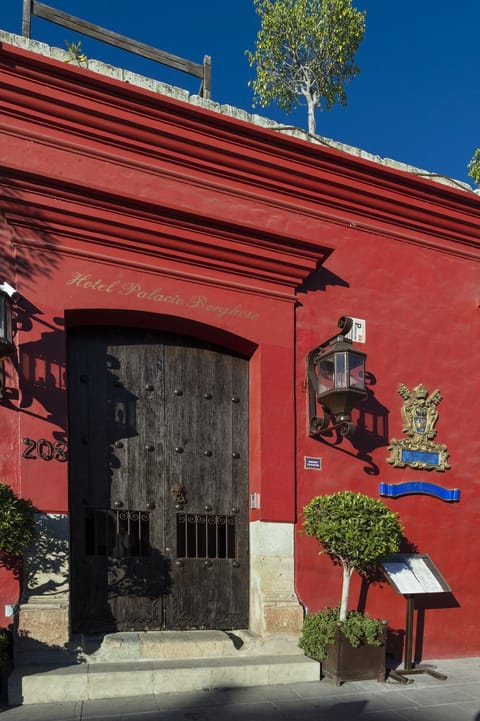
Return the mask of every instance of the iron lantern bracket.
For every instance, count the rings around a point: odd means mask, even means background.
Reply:
[[[308,434],[312,437],[324,435],[336,429],[343,437],[350,437],[357,428],[351,419],[351,408],[356,406],[366,398],[366,393],[349,389],[339,390],[334,387],[330,392],[325,393],[324,400],[317,390],[319,381],[316,369],[322,359],[333,355],[335,346],[340,350],[343,345],[349,349],[352,342],[346,337],[353,325],[353,318],[343,315],[338,322],[339,332],[310,351],[306,359],[307,370],[308,416],[309,421]],[[328,401],[336,397],[337,403],[342,394],[350,396],[349,403],[345,401],[345,405],[343,409],[336,408],[334,413],[330,408]],[[352,402],[351,396],[355,396]]]

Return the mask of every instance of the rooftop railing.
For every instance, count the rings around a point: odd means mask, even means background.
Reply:
[[[208,55],[204,55],[203,64],[198,64],[171,54],[159,50],[149,45],[134,40],[71,15],[35,0],[23,0],[22,35],[27,38],[31,38],[31,17],[35,16],[121,49],[149,59],[169,67],[201,79],[201,84],[198,95],[209,100],[211,89],[211,59]]]

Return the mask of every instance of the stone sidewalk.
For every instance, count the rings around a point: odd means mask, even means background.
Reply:
[[[440,672],[447,675],[447,680],[438,680],[426,674],[410,676],[411,684],[401,684],[388,679],[385,684],[374,682],[351,682],[338,686],[326,678],[318,682],[236,688],[211,689],[200,692],[167,694],[140,697],[51,704],[34,704],[18,707],[2,707],[2,721],[255,721],[351,721],[359,719],[374,721],[480,721],[480,658],[432,661]]]

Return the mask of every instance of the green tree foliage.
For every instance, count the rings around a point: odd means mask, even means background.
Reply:
[[[69,57],[67,58],[65,62],[76,62],[79,66],[83,63],[87,63],[88,59],[86,54],[82,52],[81,41],[76,42],[78,43],[73,42],[65,41],[66,46],[69,53]]]
[[[396,513],[392,511],[381,501],[362,494],[349,491],[341,491],[333,494],[314,497],[303,509],[304,517],[303,528],[306,535],[315,537],[335,563],[340,563],[343,568],[343,584],[339,620],[345,621],[347,613],[351,576],[355,570],[361,574],[366,575],[376,567],[382,557],[398,551],[403,530]]]
[[[0,483],[0,564],[2,555],[17,557],[21,554],[24,550],[36,537],[35,524],[35,513],[37,510],[30,500],[19,498],[8,485]]]
[[[10,640],[8,631],[4,628],[0,628],[0,672],[8,667],[8,664],[10,656]]]
[[[256,65],[257,78],[249,84],[254,88],[254,101],[265,107],[273,101],[287,113],[304,102],[307,107],[309,133],[315,133],[315,109],[328,110],[338,102],[346,106],[345,84],[358,74],[359,69],[354,62],[354,56],[365,33],[365,11],[360,11],[352,7],[352,0],[254,0],[255,9],[260,18],[261,25],[257,36],[255,52],[245,51],[251,66]]]
[[[8,485],[0,483],[0,565],[18,572],[21,565],[21,555],[26,547],[33,542],[37,535],[36,531],[35,516],[37,510],[30,500],[19,498]],[[11,641],[9,632],[4,628],[0,628],[0,672],[7,669],[11,655]]]
[[[480,148],[477,148],[468,166],[469,175],[472,177],[476,184],[480,186]]]
[[[339,606],[335,608],[328,608],[315,613],[307,614],[304,621],[302,634],[298,644],[304,651],[306,655],[318,661],[326,659],[328,646],[335,644],[337,626],[339,621]],[[342,633],[352,647],[358,647],[363,643],[374,646],[380,646],[383,640],[386,622],[379,621],[357,611],[347,611],[346,617],[341,626]]]

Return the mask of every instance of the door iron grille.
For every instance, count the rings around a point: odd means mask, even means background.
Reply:
[[[203,514],[181,513],[177,515],[177,558],[208,559],[234,559],[236,555],[236,524],[237,520],[236,516]]]
[[[150,555],[150,513],[145,511],[108,509],[85,509],[85,532],[86,554],[92,556],[127,557],[135,556],[140,557]]]

